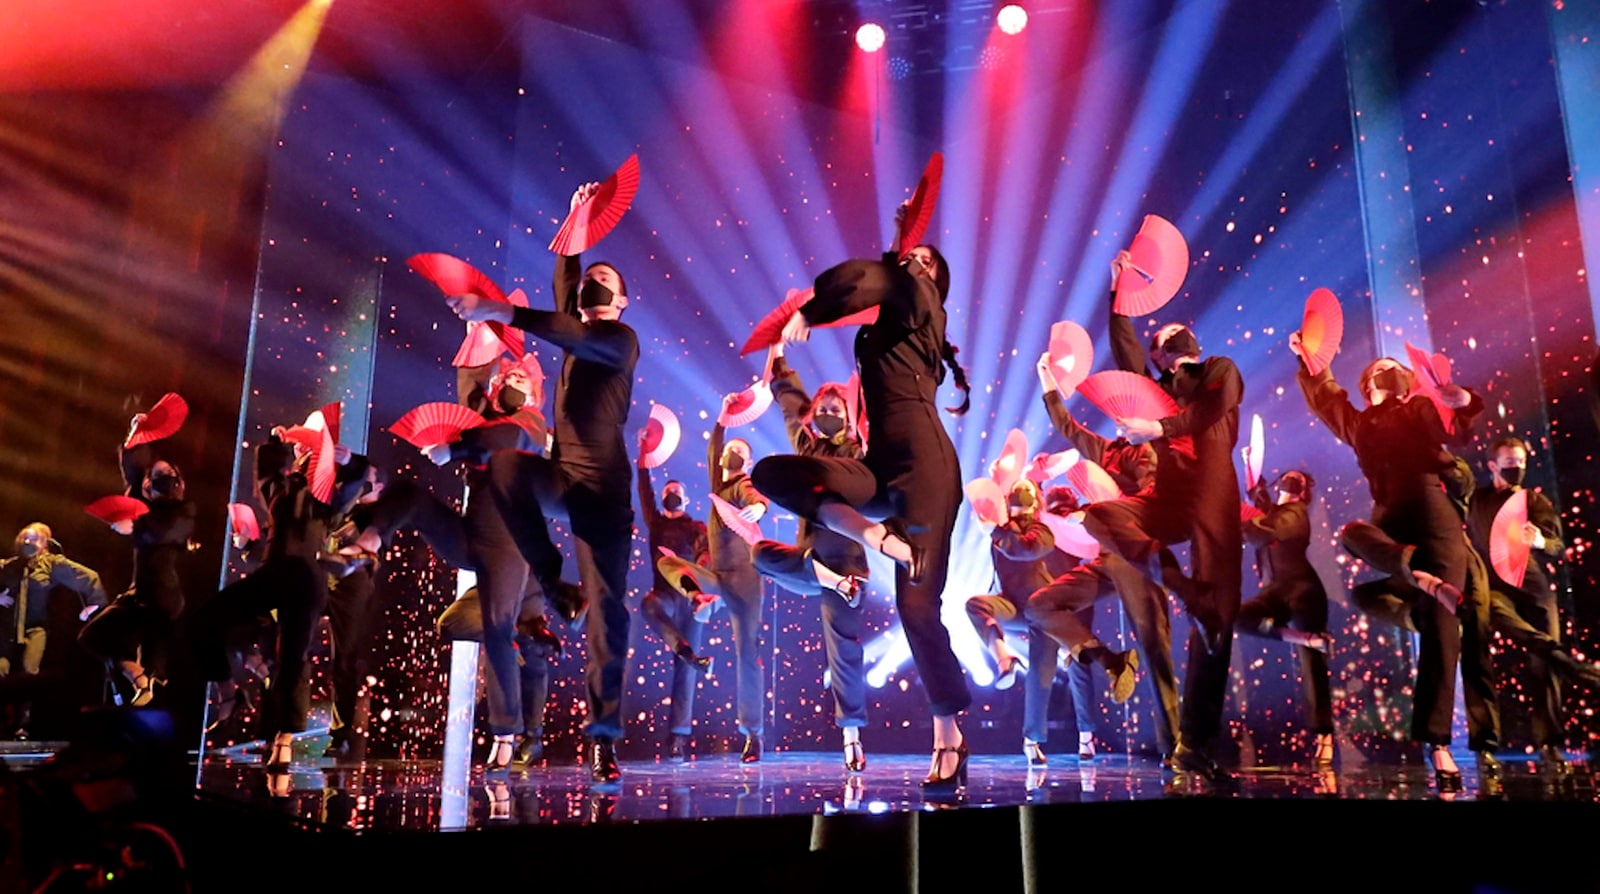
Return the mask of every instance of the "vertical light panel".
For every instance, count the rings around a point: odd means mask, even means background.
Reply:
[[[1600,88],[1600,4],[1579,2],[1545,3],[1545,12],[1550,26],[1564,127],[1571,164],[1572,185],[1577,207],[1579,227],[1582,237],[1589,300],[1596,318],[1600,320],[1600,291],[1595,284],[1593,273],[1600,265],[1600,110],[1593,100]]]

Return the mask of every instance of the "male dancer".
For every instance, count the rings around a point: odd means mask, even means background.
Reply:
[[[0,616],[11,622],[0,629],[0,677],[20,672],[32,676],[40,674],[47,643],[50,592],[59,587],[75,592],[84,604],[79,619],[85,619],[108,601],[98,573],[51,550],[55,544],[50,527],[37,521],[19,530],[14,542],[15,555],[0,561],[0,608],[10,609]],[[15,738],[26,739],[30,710],[28,701],[19,701],[14,719]]]
[[[563,349],[563,361],[553,404],[554,444],[550,458],[501,450],[490,461],[491,492],[510,528],[510,541],[481,544],[479,549],[494,554],[519,549],[545,593],[558,592],[562,559],[546,526],[547,519],[567,519],[571,527],[587,614],[587,667],[589,759],[592,781],[608,787],[621,784],[614,743],[623,735],[622,709],[629,616],[624,599],[632,538],[631,475],[623,431],[631,401],[633,373],[640,353],[636,333],[618,319],[627,305],[626,285],[618,269],[601,261],[582,268],[577,256],[559,256],[552,286],[557,310],[520,308],[467,295],[449,297],[448,304],[462,320],[503,322]],[[486,628],[514,623],[523,588],[489,587],[480,567],[479,590],[494,596],[483,604]],[[570,200],[572,209],[598,191],[599,183],[581,185]],[[512,600],[492,594],[514,592]]]
[[[669,756],[686,760],[690,757],[694,698],[699,675],[710,672],[711,660],[698,655],[705,623],[695,617],[696,606],[691,599],[675,590],[654,563],[663,548],[678,556],[689,556],[698,566],[710,563],[710,549],[706,524],[688,515],[686,491],[682,481],[668,480],[662,490],[658,509],[650,469],[643,464],[644,455],[641,449],[637,473],[638,495],[648,537],[653,579],[651,589],[642,599],[641,610],[674,655],[672,675]]]

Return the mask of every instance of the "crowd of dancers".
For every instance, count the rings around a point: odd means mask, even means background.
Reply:
[[[276,661],[261,714],[268,772],[285,773],[309,713],[308,660],[320,617],[329,616],[334,647],[332,756],[350,751],[361,642],[375,621],[372,594],[380,559],[400,530],[415,530],[445,564],[476,574],[477,585],[438,621],[445,636],[482,642],[490,734],[485,773],[539,762],[550,657],[564,648],[552,620],[585,622],[586,762],[597,787],[618,784],[630,615],[625,600],[637,518],[655,571],[640,610],[673,654],[669,756],[691,756],[696,685],[712,664],[701,652],[705,619],[720,605],[730,618],[741,761],[761,761],[768,688],[758,654],[765,576],[791,592],[819,595],[829,683],[847,772],[866,771],[862,604],[873,551],[892,561],[894,603],[933,720],[928,795],[961,792],[970,755],[959,721],[973,696],[942,616],[954,527],[966,504],[962,472],[941,413],[964,414],[971,391],[945,330],[953,271],[934,245],[897,248],[877,259],[850,259],[822,273],[767,353],[768,379],[793,451],[757,459],[746,440],[728,435],[731,394],[709,436],[705,490],[719,508],[696,520],[685,481],[654,482],[642,436],[631,451],[626,427],[641,348],[622,318],[629,292],[619,267],[558,254],[551,309],[532,309],[464,292],[446,300],[463,322],[516,329],[561,356],[546,415],[546,376],[531,353],[460,365],[458,399],[488,421],[421,450],[433,463],[466,468],[465,508],[338,445],[335,425],[281,425],[254,452],[261,536],[236,535],[250,570],[190,611],[178,571],[193,542],[195,508],[178,469],[160,457],[161,440],[128,439],[119,454],[128,496],[143,508],[113,525],[134,544],[134,584],[109,601],[96,572],[59,554],[44,524],[29,524],[0,568],[0,605],[10,619],[0,673],[37,673],[46,644],[43,592],[65,587],[82,601],[81,646],[108,662],[123,702],[139,707],[157,698],[173,649],[186,649],[204,678],[231,687],[240,644],[265,638]],[[1113,441],[1073,418],[1048,355],[1037,364],[1042,401],[1056,430],[1114,483],[1114,494],[1094,494],[1024,475],[1009,485],[1000,517],[988,520],[997,593],[972,595],[965,606],[1002,689],[1024,680],[1023,757],[1044,765],[1051,686],[1063,661],[1079,712],[1079,757],[1094,757],[1091,667],[1101,668],[1115,702],[1127,702],[1141,673],[1152,680],[1155,739],[1167,769],[1218,786],[1233,778],[1217,759],[1235,634],[1280,640],[1299,652],[1312,766],[1335,764],[1328,593],[1307,556],[1316,486],[1311,470],[1289,469],[1242,492],[1235,468],[1245,381],[1232,359],[1205,353],[1191,328],[1172,322],[1142,341],[1131,318],[1112,310],[1106,341],[1115,368],[1153,380],[1176,409],[1161,418],[1121,418]],[[1494,440],[1483,459],[1491,484],[1479,486],[1463,452],[1483,400],[1456,384],[1424,397],[1412,370],[1388,357],[1365,366],[1353,400],[1324,364],[1310,364],[1299,332],[1290,337],[1306,405],[1332,437],[1351,448],[1371,490],[1371,515],[1341,528],[1342,546],[1378,575],[1352,589],[1352,601],[1373,619],[1416,634],[1420,643],[1409,732],[1445,791],[1461,784],[1449,747],[1458,667],[1463,681],[1471,750],[1488,773],[1502,744],[1489,642],[1497,631],[1528,652],[1537,749],[1548,768],[1564,771],[1560,683],[1596,686],[1600,671],[1565,646],[1546,564],[1564,552],[1559,518],[1547,497],[1522,488],[1529,446],[1515,436]],[[786,359],[818,328],[872,312],[853,340],[858,384],[827,382],[809,391]],[[1519,493],[1529,508],[1523,538],[1533,546],[1522,581],[1507,581],[1486,559],[1498,510]],[[1096,603],[1114,596],[1127,613],[1137,649],[1115,649],[1093,631]],[[749,534],[774,505],[802,520],[793,545]],[[1181,689],[1171,641],[1169,606],[1175,600],[1191,620]],[[1253,547],[1262,587],[1244,599],[1244,548]],[[948,375],[964,394],[959,406],[941,410],[936,394]],[[1063,520],[1081,527],[1089,545],[1058,538]],[[553,521],[570,531],[570,556],[551,538]],[[1113,285],[1132,261],[1124,251],[1110,263]],[[572,196],[574,209],[597,191],[588,183]],[[1188,544],[1186,569],[1171,548]]]

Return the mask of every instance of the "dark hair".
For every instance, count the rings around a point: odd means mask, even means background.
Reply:
[[[1367,393],[1367,387],[1374,374],[1374,367],[1384,361],[1395,363],[1402,372],[1406,383],[1408,392],[1414,384],[1414,374],[1408,367],[1391,357],[1379,357],[1365,366],[1358,378],[1358,391],[1364,398]]]
[[[1278,478],[1275,484],[1275,488],[1280,488],[1290,492],[1303,502],[1309,502],[1315,488],[1315,479],[1310,473],[1299,469],[1291,469],[1282,473]],[[1291,481],[1298,481],[1294,486],[1289,485]]]
[[[1488,454],[1493,459],[1502,448],[1519,448],[1531,454],[1531,448],[1523,438],[1513,435],[1505,435],[1497,438],[1489,444]]]
[[[619,268],[615,265],[607,261],[594,261],[584,268],[584,272],[587,273],[598,266],[605,266],[612,270],[616,275],[621,295],[626,296],[629,294],[627,288],[625,279]]]
[[[950,370],[955,382],[964,391],[963,402],[957,407],[946,407],[947,411],[958,416],[964,415],[970,408],[971,398],[971,389],[965,370],[956,359],[960,350],[946,338],[942,341],[941,352],[944,365]],[[931,244],[923,243],[919,247],[927,248],[936,262],[934,281],[942,302],[947,300],[950,288],[951,278],[948,264],[940,251]]]
[[[676,485],[681,489],[686,489],[682,482],[676,479],[668,479],[663,486],[663,490]]]
[[[1078,509],[1080,505],[1076,494],[1067,486],[1057,485],[1049,488],[1044,495],[1044,504],[1047,511],[1060,515],[1067,515]]]

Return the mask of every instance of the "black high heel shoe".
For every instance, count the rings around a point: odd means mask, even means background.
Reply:
[[[1430,761],[1433,766],[1436,785],[1441,793],[1460,793],[1463,788],[1460,768],[1446,769],[1439,766],[1438,755],[1441,751],[1449,758],[1449,749],[1445,746],[1434,746],[1430,751]]]
[[[835,592],[846,604],[847,608],[854,609],[860,605],[863,589],[863,579],[854,575],[840,572],[830,566],[815,554],[815,550],[807,549],[803,557],[826,569],[831,573],[838,576],[839,580],[831,587],[824,587]]]
[[[935,748],[933,754],[933,764],[928,775],[922,782],[923,790],[960,790],[966,786],[968,778],[968,760],[969,754],[967,746],[963,744],[954,748]],[[958,758],[957,766],[949,776],[941,776],[943,756],[948,753],[956,754]]]
[[[908,571],[909,583],[920,584],[926,569],[926,550],[911,540],[905,529],[904,523],[899,519],[891,518],[881,522],[885,530],[884,540],[880,541],[878,551],[886,556],[890,555],[883,549],[888,537],[895,537],[908,545],[911,555],[909,561],[894,560],[896,564],[906,567]]]

